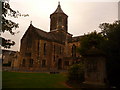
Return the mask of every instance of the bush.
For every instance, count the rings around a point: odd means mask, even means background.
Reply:
[[[80,83],[84,81],[84,64],[82,63],[78,64],[75,64],[71,66],[68,72],[68,82],[71,83],[71,82]]]

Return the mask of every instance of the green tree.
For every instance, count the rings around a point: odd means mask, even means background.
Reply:
[[[84,81],[84,65],[81,61],[81,63],[72,65],[69,69],[68,72],[68,81],[67,79],[68,83],[74,83],[72,82],[76,83],[80,83]]]
[[[100,34],[102,33],[98,33],[95,31],[93,32],[92,32],[83,36],[80,40],[80,47],[78,48],[78,52],[82,55],[83,55],[87,52],[86,51],[93,47],[100,49],[103,47],[103,43],[105,40],[105,38]]]
[[[96,31],[83,36],[80,41],[81,44],[79,48],[78,49],[81,55],[83,56],[87,53],[85,52],[92,47],[98,48],[99,49],[105,53],[106,57],[107,75],[110,86],[114,86],[119,87],[120,85],[120,80],[119,76],[120,76],[119,70],[120,66],[120,21],[115,21],[115,22],[111,24],[109,23],[104,23],[99,25],[101,26],[99,26],[101,29],[101,33],[97,33]]]
[[[102,31],[102,35],[106,38],[106,42],[104,44],[103,50],[107,55],[107,73],[110,85],[113,86],[113,85],[117,87],[120,87],[120,77],[119,79],[120,75],[119,71],[120,67],[120,21],[115,21],[114,23],[110,24],[111,23],[106,23],[100,24],[99,28],[100,27]]]
[[[28,16],[28,14],[22,14],[18,11],[13,10],[10,6],[9,2],[8,1],[10,0],[4,0],[0,1],[0,6],[2,6],[1,9],[2,9],[1,12],[2,10],[0,18],[1,19],[1,23],[0,24],[1,24],[0,28],[0,32],[3,33],[6,31],[7,31],[11,32],[9,33],[13,35],[16,33],[12,31],[14,30],[13,29],[19,28],[19,27],[18,23],[16,23],[11,20],[6,19],[7,16],[12,16],[10,17],[18,18],[20,16]],[[2,37],[0,37],[0,38],[2,42],[0,42],[1,46],[3,46],[5,48],[9,48],[14,45],[15,45],[15,42],[10,40],[11,39],[8,40]]]

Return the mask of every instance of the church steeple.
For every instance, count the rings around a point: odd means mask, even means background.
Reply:
[[[58,30],[62,30],[66,32],[67,32],[67,20],[68,16],[65,14],[61,8],[60,2],[58,2],[58,4],[57,8],[54,13],[53,12],[50,16],[51,21],[50,22],[50,31],[57,29]]]
[[[52,14],[57,13],[61,13],[65,14],[61,8],[60,2],[58,2],[58,6],[54,13]]]
[[[60,5],[60,1],[59,0],[58,5]]]

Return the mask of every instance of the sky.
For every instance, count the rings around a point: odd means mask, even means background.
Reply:
[[[72,36],[78,36],[86,34],[95,30],[99,32],[100,32],[100,30],[99,25],[102,23],[112,23],[116,20],[118,20],[118,1],[120,0],[10,0],[9,2],[11,6],[14,10],[18,10],[20,12],[24,14],[29,14],[29,17],[23,17],[15,18],[7,17],[10,19],[18,23],[19,23],[19,28],[13,31],[19,32],[14,35],[10,35],[10,33],[8,32],[2,33],[2,36],[8,39],[11,39],[15,41],[16,43],[17,44],[10,49],[10,50],[19,51],[20,49],[20,41],[25,32],[28,28],[30,24],[31,20],[33,25],[34,26],[47,32],[51,31],[50,30],[50,14],[52,14],[56,9],[58,5],[58,1],[60,1],[61,7],[65,14],[66,13],[68,16],[68,32],[72,34],[74,35]]]

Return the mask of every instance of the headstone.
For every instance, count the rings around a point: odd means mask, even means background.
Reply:
[[[95,48],[92,48],[86,52],[85,59],[85,82],[83,82],[87,84],[100,85],[105,85],[106,83],[107,78],[106,75],[106,68],[105,61],[105,57],[104,53],[99,50]]]

